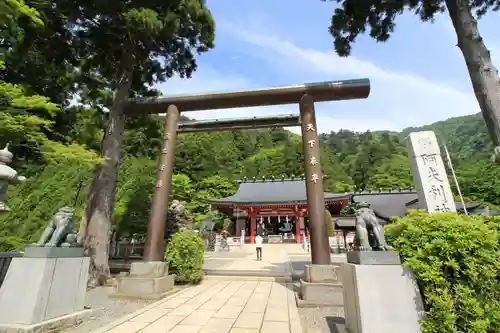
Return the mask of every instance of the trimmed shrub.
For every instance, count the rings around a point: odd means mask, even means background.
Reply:
[[[194,231],[185,229],[176,233],[171,237],[165,253],[165,260],[168,264],[169,268],[169,273],[175,274],[175,282],[179,284],[199,284],[203,278],[204,248],[204,244],[199,234]]]
[[[481,216],[459,215],[452,213],[430,214],[420,211],[410,211],[409,215],[386,227],[387,240],[400,254],[405,265],[412,270],[422,294],[426,316],[421,323],[423,333],[500,333],[500,235],[497,222],[493,219]]]
[[[327,210],[325,210],[326,217],[325,219],[327,226],[328,237],[332,237],[334,232],[334,222],[330,212]]]

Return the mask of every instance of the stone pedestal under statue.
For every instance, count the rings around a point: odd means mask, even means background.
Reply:
[[[168,265],[164,262],[158,261],[151,262],[139,261],[131,263],[130,273],[127,275],[122,275],[117,277],[114,287],[114,293],[111,297],[120,298],[158,299],[163,298],[169,294],[174,286],[174,276],[168,274]]]
[[[0,290],[0,332],[10,333],[31,332],[38,332],[60,330],[73,326],[84,320],[91,311],[84,308],[87,288],[87,282],[90,258],[83,256],[83,248],[71,248],[27,246],[23,257],[13,258],[11,262],[4,281]]]
[[[343,265],[342,270],[345,318],[347,329],[352,333],[421,333],[419,322],[423,315],[423,307],[420,293],[409,270],[402,267],[398,253],[391,251],[361,251],[359,252],[348,252],[347,257],[348,263]]]
[[[304,275],[300,282],[300,290],[296,295],[297,307],[303,307],[332,306],[343,306],[342,279],[340,272],[341,266],[333,264],[329,265],[305,265]]]

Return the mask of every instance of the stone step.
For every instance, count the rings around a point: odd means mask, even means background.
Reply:
[[[300,281],[300,279],[304,279],[307,280],[306,274],[306,270],[294,270],[292,266],[291,272],[291,276],[294,281]],[[333,263],[333,264],[329,265],[334,267],[335,276],[334,274],[334,280],[330,282],[338,283],[342,284],[340,270],[342,265]]]

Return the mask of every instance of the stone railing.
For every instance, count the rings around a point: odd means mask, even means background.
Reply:
[[[12,258],[17,257],[21,257],[23,253],[15,252],[5,252],[7,253],[0,252],[0,287],[1,287],[6,275],[11,262]]]
[[[117,243],[111,243],[109,247],[109,259],[118,259],[125,260],[137,258],[141,258],[143,254],[144,250],[144,244]]]

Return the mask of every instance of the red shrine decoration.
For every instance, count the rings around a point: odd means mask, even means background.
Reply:
[[[236,218],[235,228],[234,232],[235,236],[241,236],[241,230],[245,229],[245,236],[249,236],[249,242],[253,245],[259,223],[262,222],[261,228],[265,227],[267,235],[281,235],[289,240],[292,236],[297,244],[302,242],[302,235],[308,235],[307,225],[308,209],[305,181],[304,177],[294,179],[268,180],[257,180],[241,181],[237,193],[232,196],[211,201],[212,207],[228,215]],[[339,215],[342,209],[349,204],[350,194],[346,193],[325,193],[325,207],[334,215]],[[244,225],[237,221],[244,220]]]

